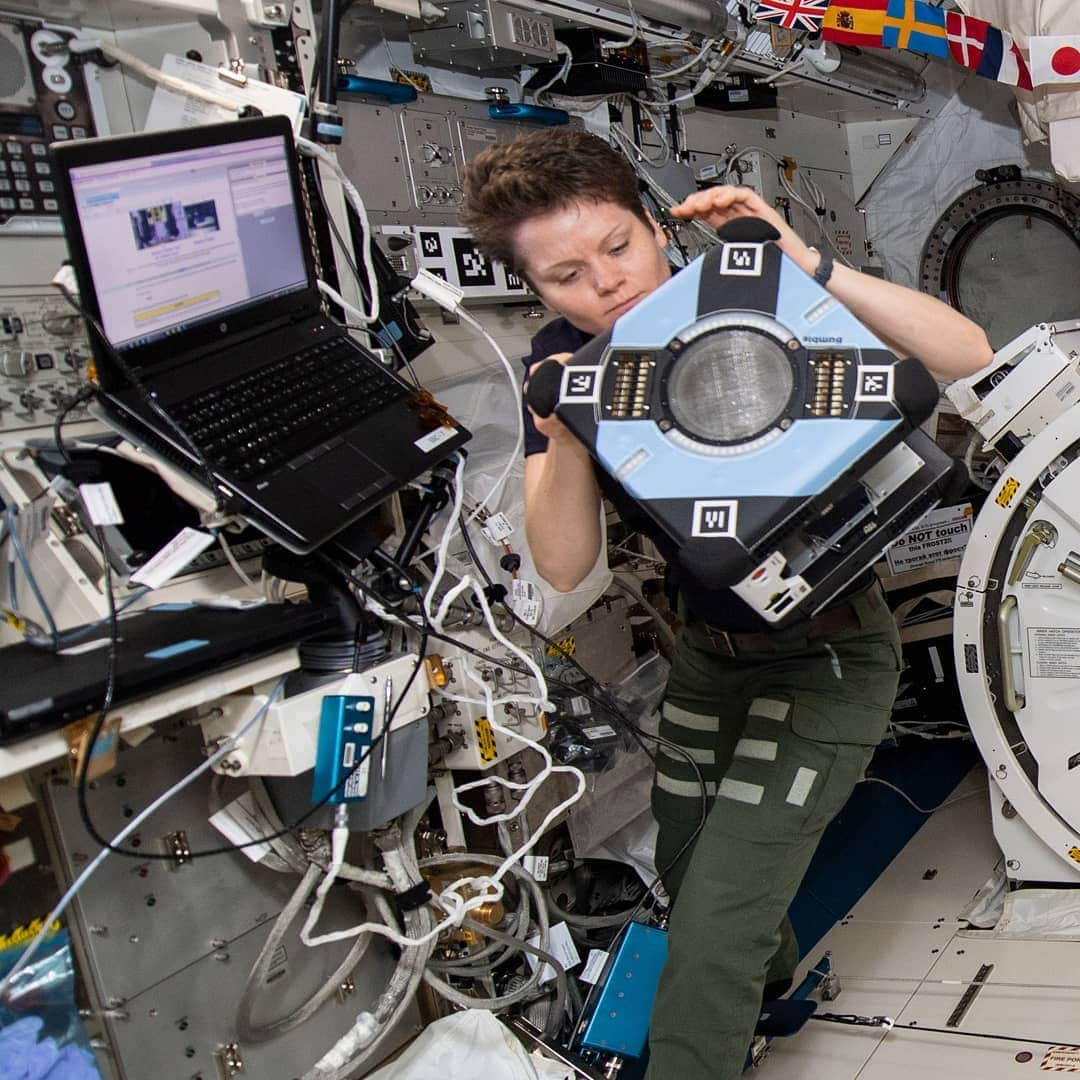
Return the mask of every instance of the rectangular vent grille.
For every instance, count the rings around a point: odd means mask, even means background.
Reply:
[[[965,644],[964,651],[965,668],[967,673],[971,674],[975,674],[979,672],[979,664],[977,647],[973,644]]]
[[[849,363],[842,354],[820,353],[811,358],[810,363],[813,369],[813,383],[812,396],[809,407],[810,415],[816,417],[840,417],[846,414],[845,387]]]
[[[649,356],[621,357],[615,363],[615,374],[611,403],[608,408],[612,419],[638,419],[647,418],[649,413],[648,394],[648,384],[653,362]]]

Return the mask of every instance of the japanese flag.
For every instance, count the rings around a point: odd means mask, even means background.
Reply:
[[[1080,35],[1057,35],[1053,36],[1030,37],[1029,42],[1031,79],[1034,85],[1073,83],[1080,83]]]

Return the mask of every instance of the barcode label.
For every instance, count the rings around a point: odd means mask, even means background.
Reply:
[[[488,516],[482,528],[482,532],[488,540],[496,545],[513,534],[514,530],[508,518],[503,513],[495,513]]]

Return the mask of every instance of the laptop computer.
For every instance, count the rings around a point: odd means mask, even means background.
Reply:
[[[333,606],[304,603],[266,605],[244,609],[211,608],[188,604],[167,604],[119,616],[113,708],[150,696],[208,673],[230,668],[339,628],[340,622]],[[106,624],[59,653],[23,642],[0,649],[0,665],[6,676],[0,683],[0,745],[7,745],[94,714],[104,702],[110,627]]]
[[[306,554],[466,442],[470,435],[427,396],[391,372],[322,312],[290,124],[281,116],[160,132],[58,143],[50,147],[69,250],[84,306],[105,332],[90,328],[98,379],[97,414],[138,446],[164,457],[184,474],[291,551]]]

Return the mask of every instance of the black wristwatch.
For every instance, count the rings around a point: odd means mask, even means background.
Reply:
[[[831,278],[833,272],[834,264],[832,257],[825,251],[817,248],[812,248],[819,252],[819,263],[812,276],[814,281],[824,288]]]

